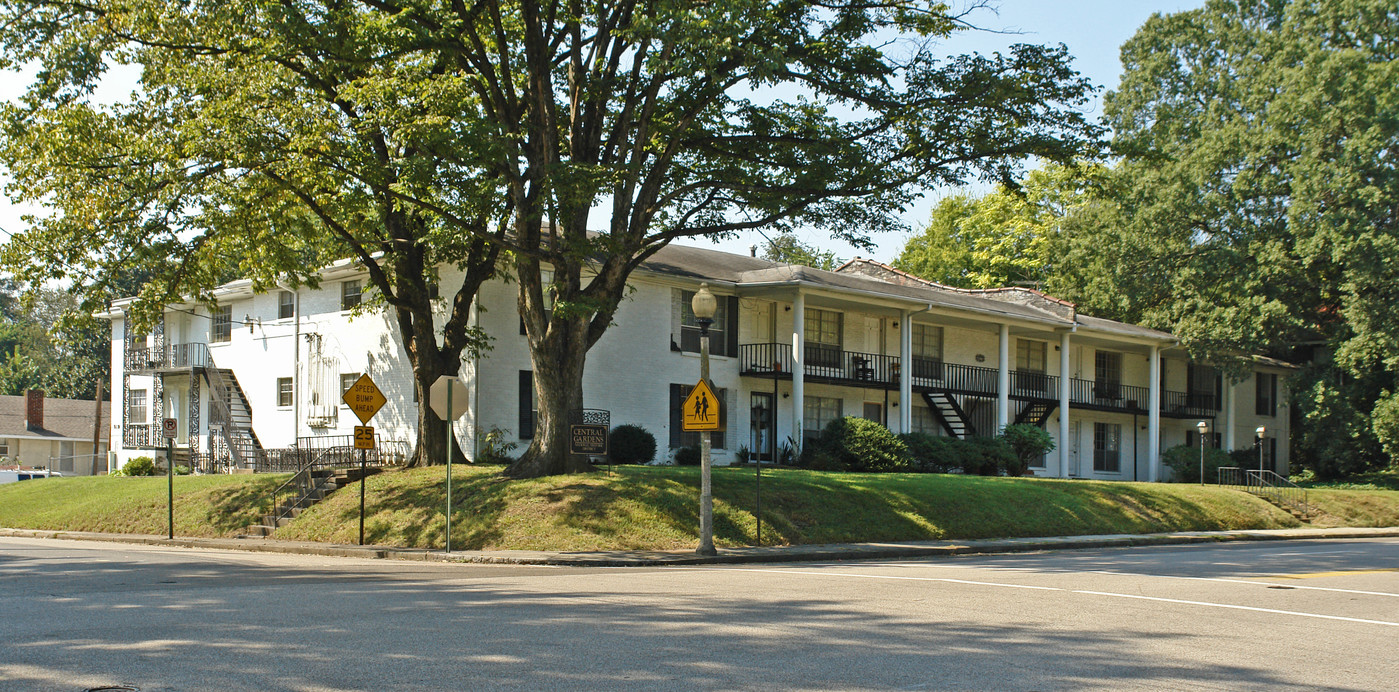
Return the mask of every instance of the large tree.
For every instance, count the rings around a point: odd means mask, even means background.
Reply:
[[[583,470],[587,465],[566,453],[568,415],[583,405],[582,377],[587,353],[611,324],[632,270],[676,237],[729,235],[750,228],[814,227],[859,244],[872,232],[898,227],[898,213],[919,187],[1011,178],[1020,160],[1032,154],[1060,160],[1082,153],[1094,133],[1078,111],[1091,87],[1070,69],[1065,49],[1018,45],[1006,55],[935,58],[936,42],[964,25],[943,4],[917,2],[562,2],[367,0],[359,2],[29,2],[11,3],[8,55],[50,63],[25,109],[11,113],[10,158],[35,194],[53,193],[66,213],[38,227],[46,246],[93,220],[64,191],[94,188],[116,208],[138,190],[148,199],[120,224],[128,235],[157,237],[123,244],[165,258],[213,250],[247,257],[238,268],[263,286],[308,260],[346,252],[364,263],[399,320],[422,385],[457,358],[433,352],[426,287],[433,263],[473,262],[481,278],[497,265],[490,253],[507,250],[533,362],[540,414],[535,440],[509,473],[527,476]],[[133,108],[107,113],[82,105],[81,88],[107,59],[143,64],[145,93]],[[136,149],[121,184],[107,190],[97,171],[111,150]],[[93,173],[76,189],[62,172],[76,130]],[[181,271],[185,289],[208,284],[213,270]],[[465,322],[447,322],[448,344],[466,345]],[[477,286],[470,279],[454,297],[462,315]],[[19,160],[30,142],[40,145],[32,167]]]
[[[458,372],[463,357],[486,344],[466,318],[478,287],[495,273],[510,207],[490,172],[476,161],[482,147],[494,146],[462,115],[477,108],[460,70],[398,26],[393,14],[353,3],[181,2],[7,2],[0,14],[4,66],[40,63],[39,75],[22,101],[4,106],[0,155],[15,181],[16,197],[46,204],[52,209],[3,248],[4,263],[34,287],[54,280],[67,281],[88,311],[98,310],[133,275],[144,280],[129,288],[141,297],[129,316],[135,328],[149,327],[167,305],[191,299],[213,302],[212,288],[233,277],[251,278],[256,290],[316,283],[318,267],[348,256],[366,268],[380,306],[386,306],[404,341],[420,402],[438,375]],[[119,63],[140,67],[141,87],[125,101],[106,108],[89,98],[106,68]],[[443,423],[420,406],[415,464],[443,460]],[[445,304],[435,313],[431,293],[441,265],[460,271],[460,283],[444,287]]]

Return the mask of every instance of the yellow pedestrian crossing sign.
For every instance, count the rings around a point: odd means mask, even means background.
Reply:
[[[682,431],[725,431],[725,418],[722,401],[705,380],[700,380],[690,392],[682,406]]]

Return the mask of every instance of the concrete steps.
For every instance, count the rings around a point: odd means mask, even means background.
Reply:
[[[324,469],[311,472],[312,487],[295,502],[285,516],[277,518],[270,514],[262,515],[259,524],[246,527],[244,535],[252,537],[271,537],[277,528],[288,524],[303,512],[326,498],[335,491],[358,482],[365,477],[379,473],[382,469],[375,467],[367,467],[362,475],[360,467],[341,469]]]

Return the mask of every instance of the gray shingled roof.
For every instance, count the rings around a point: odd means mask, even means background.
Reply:
[[[0,395],[0,437],[45,438],[60,440],[91,441],[94,430],[95,403],[90,400],[75,400],[46,398],[44,404],[44,428],[39,430],[27,430],[26,425],[24,396]],[[109,437],[110,421],[110,402],[103,402],[102,407],[100,434],[104,440]]]

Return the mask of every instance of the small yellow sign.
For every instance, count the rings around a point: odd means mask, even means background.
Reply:
[[[386,398],[367,374],[363,374],[355,383],[348,388],[342,398],[344,402],[356,415],[362,423],[367,423],[386,402]]]
[[[368,426],[354,426],[354,435],[355,449],[371,450],[376,448],[375,428]]]
[[[700,380],[690,392],[682,406],[682,430],[687,431],[725,431],[725,417],[721,400],[705,380]]]

